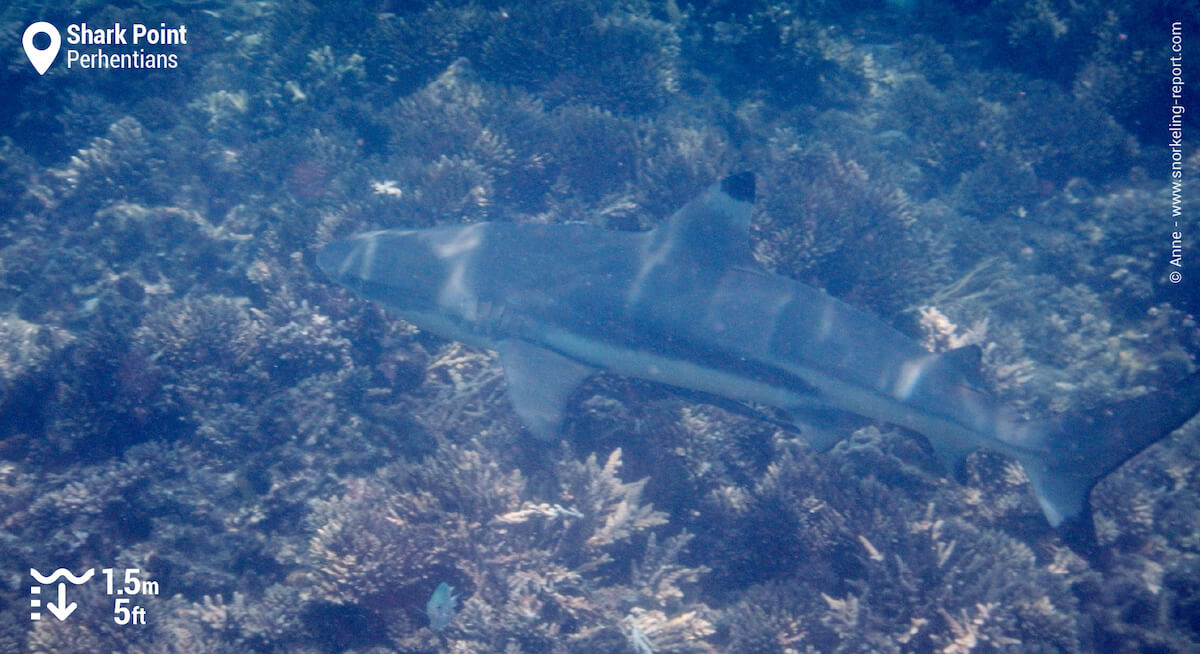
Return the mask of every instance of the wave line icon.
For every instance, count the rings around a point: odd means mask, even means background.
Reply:
[[[64,578],[73,584],[78,585],[88,581],[94,576],[94,568],[89,569],[78,577],[65,568],[59,568],[48,576],[44,576],[36,569],[30,567],[30,574],[39,584],[46,585],[51,584],[60,578]]]

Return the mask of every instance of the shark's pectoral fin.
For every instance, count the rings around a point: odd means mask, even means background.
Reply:
[[[592,368],[549,350],[515,339],[508,339],[497,344],[496,349],[499,353],[508,387],[508,394],[517,414],[535,436],[548,440],[555,437],[563,419],[565,405],[570,395],[580,382],[594,372]]]

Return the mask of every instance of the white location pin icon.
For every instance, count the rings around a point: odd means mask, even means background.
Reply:
[[[22,42],[24,50],[39,75],[44,75],[56,58],[61,45],[61,36],[55,26],[48,22],[40,21],[28,26],[23,35]],[[50,39],[49,47],[43,49],[37,49],[34,44],[34,38],[39,34],[46,34]]]

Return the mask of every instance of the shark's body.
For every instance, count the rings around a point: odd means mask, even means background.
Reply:
[[[1017,459],[1025,468],[1049,522],[1084,540],[1091,534],[1087,495],[1099,478],[1200,411],[1200,378],[1196,374],[1176,386],[1184,390],[1111,408],[1109,417],[1095,413],[1025,422],[978,389],[971,349],[935,355],[879,320],[813,288],[763,270],[751,258],[748,236],[754,192],[754,176],[744,172],[716,184],[651,233],[614,232],[581,225],[531,225],[495,223],[372,232],[329,244],[318,257],[320,267],[335,280],[395,310],[400,316],[433,333],[499,352],[516,412],[536,435],[549,438],[559,429],[568,395],[587,376],[601,369],[805,415],[846,412],[905,426],[926,436],[942,460],[953,467],[972,450],[989,448]]]

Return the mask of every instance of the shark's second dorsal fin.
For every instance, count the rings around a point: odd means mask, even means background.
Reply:
[[[755,193],[755,178],[753,172],[742,172],[726,177],[686,204],[653,233],[655,250],[669,253],[673,257],[684,256],[697,258],[710,265],[749,263],[753,261],[749,241],[749,232]]]
[[[934,365],[942,368],[951,374],[958,376],[969,387],[978,391],[984,391],[986,387],[985,381],[981,372],[982,350],[978,345],[966,345],[943,352],[937,358]]]

